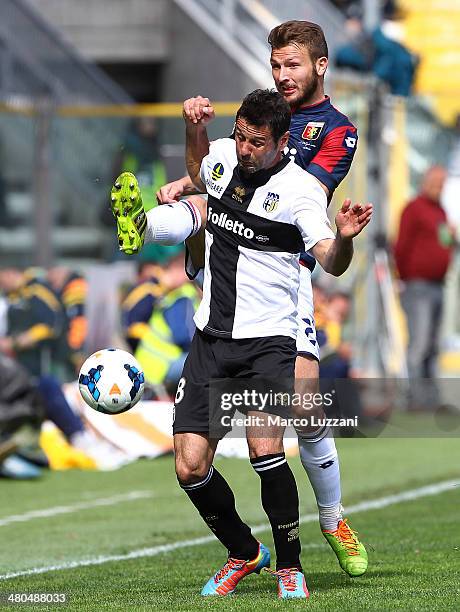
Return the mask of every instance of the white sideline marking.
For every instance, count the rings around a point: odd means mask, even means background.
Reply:
[[[129,553],[121,555],[110,555],[66,562],[60,564],[29,569],[0,575],[0,581],[22,576],[27,576],[81,567],[98,565],[110,562],[123,561],[145,557],[150,557],[188,547],[197,546],[215,541],[215,535],[210,535],[202,537],[148,548],[135,550]],[[347,513],[360,512],[384,508],[402,502],[414,500],[422,497],[436,495],[460,486],[460,480],[450,480],[375,499],[358,503],[347,507]],[[300,523],[314,522],[318,519],[317,512],[300,516]],[[268,531],[270,527],[265,523],[252,528],[253,533]],[[316,547],[320,545],[306,546],[302,548]]]
[[[40,510],[30,511],[23,514],[8,516],[0,519],[0,527],[13,523],[26,522],[34,519],[52,517],[57,515],[71,513],[86,509],[104,506],[114,505],[123,502],[153,497],[153,493],[148,491],[133,491],[126,494],[122,494],[106,498],[101,498],[78,503],[72,505],[51,507],[46,509]]]

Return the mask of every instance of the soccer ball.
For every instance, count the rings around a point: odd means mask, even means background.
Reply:
[[[139,401],[144,391],[144,375],[139,364],[131,354],[123,350],[110,348],[98,351],[91,355],[82,365],[79,376],[79,389],[84,400],[89,406],[97,411],[107,414],[117,414],[127,411]]]

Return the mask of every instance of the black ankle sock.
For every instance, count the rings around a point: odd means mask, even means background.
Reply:
[[[258,541],[252,536],[250,528],[243,522],[236,511],[234,495],[228,484],[219,472],[212,465],[208,474],[201,482],[190,485],[183,485],[179,483],[197,509],[203,519],[219,540],[228,550],[230,556],[235,558],[248,560],[253,559],[257,556],[259,548]]]
[[[299,537],[299,503],[296,482],[283,453],[262,456],[251,460],[252,466],[260,477],[261,481],[261,492],[262,504],[271,524],[277,558],[277,569],[296,567],[301,571],[300,556],[301,547]]]

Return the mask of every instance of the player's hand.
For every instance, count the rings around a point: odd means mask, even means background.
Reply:
[[[184,188],[182,180],[179,180],[168,183],[159,189],[156,193],[156,197],[158,204],[165,204],[174,202],[178,200],[184,193]]]
[[[351,239],[358,235],[371,220],[373,209],[373,205],[369,203],[365,205],[358,204],[352,205],[351,199],[346,199],[337,214],[335,218],[336,225],[341,238],[347,239]]]
[[[207,126],[215,117],[215,113],[213,108],[209,99],[201,96],[190,98],[184,101],[183,108],[183,117],[186,122],[195,125]]]

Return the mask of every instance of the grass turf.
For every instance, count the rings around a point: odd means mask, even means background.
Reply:
[[[316,522],[302,525],[301,536],[304,547],[302,559],[311,595],[309,602],[277,602],[275,580],[268,575],[251,576],[240,584],[237,595],[221,600],[200,598],[199,592],[206,579],[223,563],[225,553],[218,542],[180,549],[155,556],[64,570],[0,581],[0,593],[25,592],[67,592],[69,602],[64,608],[74,610],[233,610],[276,609],[289,605],[293,610],[305,605],[314,610],[452,610],[457,608],[459,594],[460,538],[458,527],[459,487],[445,493],[353,515],[350,522],[362,535],[370,554],[369,572],[361,578],[351,580],[340,570],[333,554],[322,537]],[[42,481],[33,483],[1,482],[0,519],[38,509],[112,496],[135,490],[152,491],[153,497],[0,527],[0,574],[103,555],[124,554],[134,550],[207,535],[207,530],[181,490],[176,485],[171,457],[150,462],[142,461],[112,473],[70,472],[50,473]],[[352,503],[459,476],[460,450],[457,440],[424,440],[339,440],[345,503]],[[238,507],[244,519],[253,525],[267,522],[259,502],[258,479],[244,460],[217,459],[216,464],[228,479],[235,491]],[[290,461],[299,483],[302,513],[314,511],[314,499],[297,458]],[[258,536],[273,549],[268,530]],[[32,607],[42,610],[53,609],[41,603]]]

